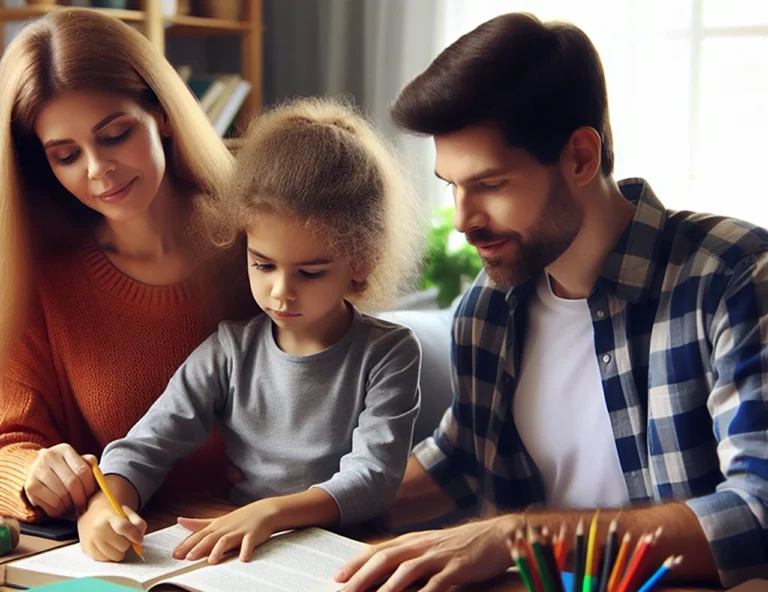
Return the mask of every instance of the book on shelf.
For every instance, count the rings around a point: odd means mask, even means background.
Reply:
[[[242,106],[251,90],[251,83],[239,78],[226,102],[222,105],[220,110],[212,121],[214,129],[220,137],[224,136],[233,123]]]
[[[76,578],[89,578],[133,589],[150,591],[160,587],[192,592],[231,592],[235,590],[258,590],[262,592],[281,592],[297,590],[304,592],[330,592],[339,590],[344,586],[334,581],[333,576],[344,562],[366,548],[365,544],[319,528],[296,530],[277,534],[255,550],[252,560],[244,564],[234,552],[227,561],[210,566],[205,558],[194,562],[173,559],[172,550],[190,533],[177,525],[145,536],[143,543],[144,562],[131,551],[123,563],[108,563],[98,562],[84,555],[77,543],[8,564],[5,570],[5,585],[32,587],[71,581]]]
[[[232,125],[249,94],[251,90],[251,84],[238,75],[234,74],[224,74],[205,80],[190,80],[188,84],[193,93],[197,96],[201,106],[219,136],[223,137]]]

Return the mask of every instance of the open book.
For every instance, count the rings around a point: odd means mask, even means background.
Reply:
[[[145,562],[131,552],[123,563],[102,563],[91,559],[83,554],[79,545],[72,545],[9,564],[6,571],[6,583],[17,586],[32,587],[77,577],[93,577],[141,590],[150,590],[161,584],[170,584],[181,590],[192,592],[230,592],[242,590],[258,590],[262,592],[329,592],[338,590],[343,586],[333,580],[334,574],[345,561],[360,552],[367,545],[318,528],[292,531],[275,535],[255,551],[252,560],[247,563],[241,563],[237,557],[212,567],[204,560],[193,562],[172,559],[172,551],[189,533],[178,525],[147,535],[143,543]]]

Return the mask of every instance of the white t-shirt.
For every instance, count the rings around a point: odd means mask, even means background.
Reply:
[[[519,381],[513,404],[514,419],[523,443],[542,475],[547,495],[547,505],[552,508],[584,508],[625,506],[629,500],[626,483],[620,463],[602,387],[602,381],[594,346],[594,334],[591,314],[586,300],[570,300],[559,298],[552,292],[548,274],[543,273],[531,297]]]

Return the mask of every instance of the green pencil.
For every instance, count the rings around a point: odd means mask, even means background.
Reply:
[[[554,585],[553,576],[550,572],[549,566],[543,547],[543,543],[541,535],[537,533],[534,536],[532,542],[533,551],[535,556],[541,582],[545,592],[558,592]]]
[[[512,546],[511,555],[519,571],[527,592],[536,592],[536,589],[533,583],[530,570],[528,566],[528,560],[527,553],[524,549],[520,549],[516,546]]]

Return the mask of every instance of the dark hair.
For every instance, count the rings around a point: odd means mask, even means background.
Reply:
[[[435,136],[453,132],[473,124],[490,122],[499,125],[508,143],[527,151],[543,164],[555,164],[574,130],[584,126],[593,127],[601,136],[601,170],[605,176],[613,172],[614,158],[603,67],[596,49],[584,32],[573,25],[559,22],[543,23],[534,16],[521,13],[510,13],[491,19],[460,38],[440,54],[427,69],[402,90],[391,109],[395,124],[411,132]]]

